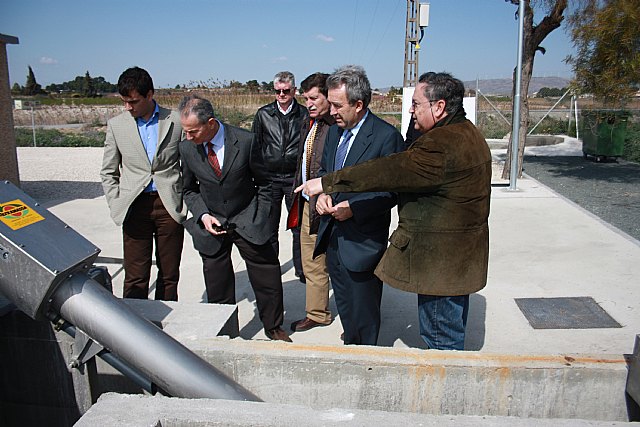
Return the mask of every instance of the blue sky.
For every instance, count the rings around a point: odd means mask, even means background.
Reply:
[[[343,64],[360,64],[367,71],[373,87],[402,86],[403,73],[406,0],[130,0],[3,0],[0,9],[0,33],[19,37],[19,45],[7,45],[11,83],[25,84],[28,64],[32,66],[38,82],[43,86],[70,80],[88,71],[93,77],[102,76],[113,84],[124,69],[136,65],[146,68],[153,77],[156,87],[172,87],[196,81],[271,81],[276,71],[291,70],[299,80],[316,71],[330,72]],[[517,7],[502,0],[430,0],[430,21],[421,44],[419,71],[448,71],[463,80],[510,77],[516,62],[518,22],[513,18]],[[548,53],[536,57],[534,76],[571,76],[571,68],[562,61],[573,50],[565,29],[561,27],[553,32],[543,44]]]

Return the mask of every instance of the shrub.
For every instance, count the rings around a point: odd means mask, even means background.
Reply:
[[[640,123],[636,123],[629,121],[627,125],[627,129],[626,134],[624,145],[622,158],[629,161],[640,163]]]
[[[569,129],[569,125],[568,120],[562,120],[547,116],[535,129],[534,134],[551,135],[565,135],[575,137],[575,123],[573,120]],[[536,124],[536,122],[530,121],[529,126],[529,132]]]
[[[71,133],[67,133],[54,129],[36,129],[36,145],[39,147],[103,147],[106,133],[94,130],[86,131],[81,134]],[[15,128],[16,146],[21,147],[33,147],[33,130],[25,128]]]

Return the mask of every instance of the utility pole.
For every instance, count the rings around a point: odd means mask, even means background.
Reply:
[[[409,110],[413,94],[418,82],[418,73],[420,42],[424,33],[424,28],[428,26],[429,14],[429,3],[420,4],[418,0],[407,0],[407,13],[406,22],[405,45],[404,75],[403,86],[402,117],[401,134],[406,135],[407,130],[410,119]]]
[[[418,22],[418,0],[407,0],[406,30],[405,39],[404,79],[403,86],[404,88],[413,87],[417,86],[419,57]]]

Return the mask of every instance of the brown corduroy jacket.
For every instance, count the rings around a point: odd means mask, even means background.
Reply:
[[[428,295],[447,296],[466,295],[480,290],[486,285],[489,247],[488,222],[491,186],[491,153],[483,136],[462,111],[443,119],[432,129],[419,138],[405,151],[348,168],[326,175],[321,179],[325,193],[342,192],[389,191],[398,193],[399,225],[389,239],[390,244],[374,272],[380,279],[401,290]]]

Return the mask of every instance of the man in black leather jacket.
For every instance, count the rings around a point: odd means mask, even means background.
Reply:
[[[253,123],[252,132],[256,134],[257,140],[261,148],[265,165],[269,173],[271,183],[273,200],[270,221],[270,225],[272,233],[271,242],[275,250],[279,254],[278,234],[281,212],[282,200],[284,196],[287,211],[291,209],[294,177],[296,170],[301,127],[302,123],[308,119],[308,111],[295,100],[295,76],[287,70],[276,74],[274,78],[275,101],[262,107],[257,111]],[[291,230],[293,235],[293,261],[296,276],[303,282],[305,281],[301,263],[299,229],[295,228]]]

